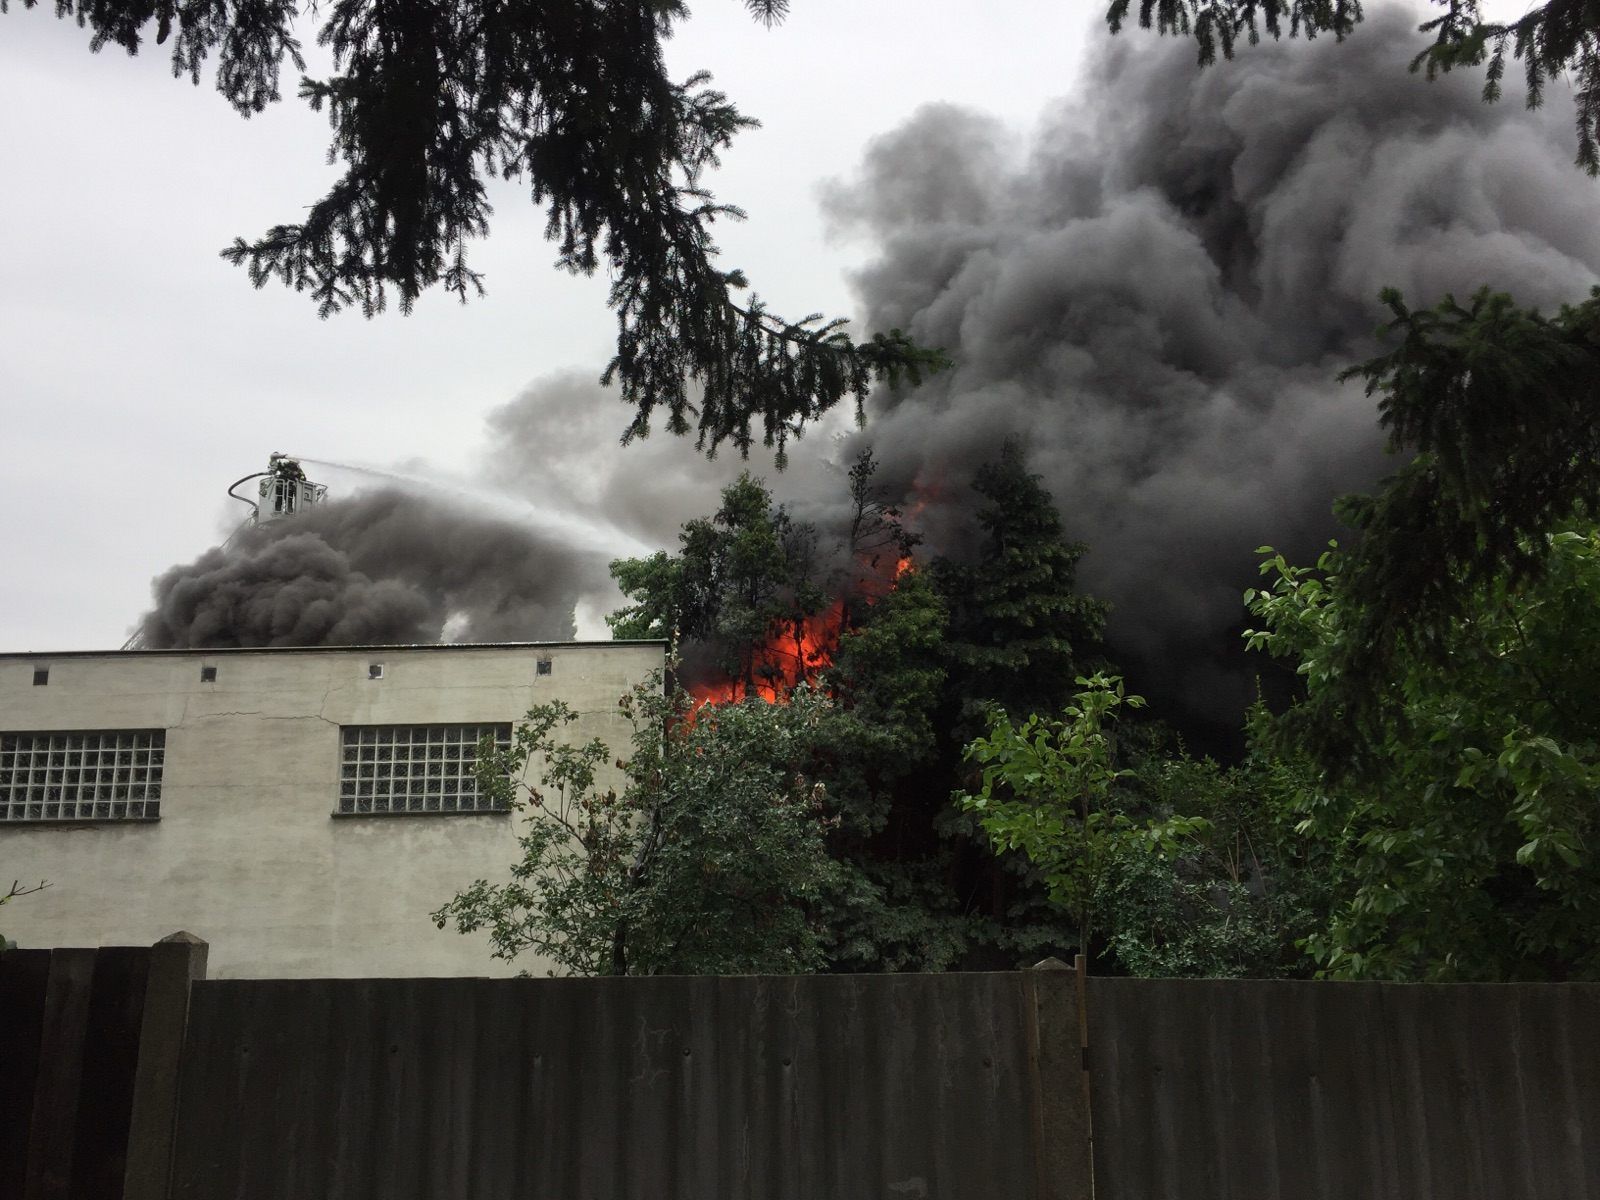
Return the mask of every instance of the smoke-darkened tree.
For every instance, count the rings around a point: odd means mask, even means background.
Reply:
[[[1374,494],[1345,497],[1339,512],[1359,533],[1340,570],[1346,617],[1342,636],[1328,648],[1331,659],[1320,703],[1341,716],[1318,722],[1314,748],[1321,764],[1337,773],[1358,765],[1386,771],[1381,731],[1396,662],[1418,653],[1447,668],[1462,626],[1489,587],[1517,588],[1540,581],[1551,562],[1545,537],[1577,514],[1600,512],[1600,288],[1589,300],[1550,317],[1516,307],[1509,296],[1482,291],[1465,306],[1449,298],[1435,308],[1411,311],[1393,291],[1385,295],[1394,317],[1387,329],[1393,348],[1349,374],[1364,376],[1379,402],[1391,449],[1414,456]]]
[[[352,304],[371,317],[394,295],[405,312],[425,289],[441,287],[463,300],[484,290],[467,248],[489,230],[488,180],[525,179],[564,269],[585,276],[605,266],[618,325],[616,352],[606,373],[635,412],[625,438],[647,435],[659,411],[674,435],[694,431],[707,449],[729,441],[744,452],[756,439],[780,452],[791,433],[850,395],[860,404],[874,380],[915,379],[944,361],[894,330],[854,343],[838,320],[778,318],[755,296],[735,302],[747,283],[741,271],[719,267],[712,226],[744,215],[705,192],[701,179],[738,132],[754,125],[700,72],[679,83],[668,76],[661,45],[688,8],[678,0],[463,0],[433,5],[346,0],[307,14],[320,22],[317,38],[333,55],[333,73],[326,79],[301,78],[299,96],[328,117],[334,133],[328,156],[344,173],[302,218],[222,251],[258,287],[274,279],[311,296],[324,317]],[[294,27],[303,7],[294,0],[241,4],[186,0],[125,3],[60,0],[56,12],[92,29],[92,50],[116,44],[134,55],[149,34],[172,45],[172,71],[196,82],[214,53],[218,91],[246,117],[279,100],[282,69],[305,69]],[[770,23],[785,6],[768,2],[751,7]]]
[[[684,524],[678,554],[616,562],[612,573],[632,603],[609,618],[618,636],[677,636],[690,691],[726,706],[788,702],[804,680],[804,695],[825,697],[799,768],[819,785],[830,824],[828,851],[836,867],[818,901],[830,967],[842,970],[946,969],[952,966],[1006,966],[1062,948],[1066,927],[1036,904],[1043,893],[1010,879],[996,908],[987,853],[947,819],[955,780],[949,747],[959,743],[948,722],[963,708],[953,687],[945,604],[934,575],[913,565],[915,541],[874,485],[875,460],[864,454],[849,473],[847,502],[825,536],[775,505],[765,485],[746,474],[725,490],[717,513]],[[1032,532],[1044,519],[1025,505],[1010,505]],[[1036,584],[1070,583],[1070,572],[1057,572]],[[1038,612],[1052,611],[1041,596],[1033,598]],[[1016,621],[999,632],[1009,637],[1023,626]]]
[[[716,514],[688,522],[682,529],[678,555],[661,552],[647,558],[618,560],[611,565],[612,576],[631,603],[606,618],[615,636],[623,638],[667,638],[682,644],[691,674],[706,665],[739,686],[743,694],[790,685],[811,672],[803,639],[804,624],[824,607],[816,530],[774,503],[767,486],[747,473],[723,490]]]
[[[1591,0],[1554,0],[1530,9],[1513,22],[1485,21],[1481,0],[1430,0],[1444,12],[1419,26],[1435,40],[1414,56],[1411,70],[1424,69],[1429,80],[1457,68],[1485,68],[1483,99],[1499,100],[1508,56],[1522,64],[1529,108],[1541,104],[1546,83],[1570,75],[1576,100],[1577,164],[1593,176],[1600,173],[1600,18],[1600,7]],[[1326,34],[1341,40],[1354,33],[1363,16],[1362,0],[1139,0],[1138,19],[1140,26],[1196,39],[1201,66],[1212,65],[1219,55],[1232,59],[1239,39],[1256,44],[1263,32],[1275,39],[1285,34],[1310,38]],[[1133,6],[1133,0],[1112,0],[1106,17],[1113,33],[1119,31]]]
[[[1076,592],[1076,568],[1088,547],[1068,539],[1050,493],[1026,465],[1019,443],[1008,441],[998,458],[979,469],[972,487],[986,503],[976,515],[984,536],[975,558],[966,562],[943,560],[936,565],[936,583],[949,608],[950,620],[946,651],[950,661],[952,689],[969,710],[990,703],[1016,715],[1058,713],[1077,689],[1075,681],[1100,640],[1108,605]]]
[[[820,684],[832,700],[809,770],[826,785],[826,802],[837,823],[829,838],[830,851],[843,866],[827,899],[830,965],[839,970],[940,970],[959,963],[991,931],[952,886],[953,849],[941,835],[937,820],[948,804],[950,781],[938,759],[938,720],[946,689],[946,611],[927,574],[918,569],[902,569],[890,590],[856,605],[852,628],[843,634]]]

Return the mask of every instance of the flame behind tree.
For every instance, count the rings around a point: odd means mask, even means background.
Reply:
[[[850,471],[851,516],[838,545],[824,548],[818,529],[775,504],[766,486],[746,472],[724,490],[716,513],[683,526],[679,555],[660,554],[612,563],[612,575],[632,603],[607,618],[615,637],[669,639],[681,648],[685,686],[700,703],[724,703],[750,697],[781,703],[802,683],[813,682],[834,663],[841,638],[859,623],[861,609],[881,599],[910,567],[915,538],[900,525],[898,510],[883,501],[871,483],[876,464],[868,451]]]
[[[940,970],[964,963],[996,944],[995,923],[972,913],[952,872],[956,855],[937,830],[953,782],[941,770],[937,716],[944,701],[946,616],[932,572],[912,567],[914,539],[872,482],[876,461],[864,454],[850,472],[849,514],[823,534],[775,505],[763,485],[745,475],[726,488],[716,514],[684,525],[679,554],[614,562],[611,571],[632,603],[611,617],[612,629],[621,637],[675,637],[679,643],[677,678],[701,714],[707,705],[726,705],[711,714],[713,726],[738,713],[789,714],[791,700],[817,715],[799,769],[821,786],[833,872],[819,892],[815,913],[830,970]]]
[[[874,459],[863,455],[851,472],[848,513],[820,532],[774,504],[763,484],[745,475],[726,489],[716,514],[684,525],[678,554],[615,562],[611,570],[631,604],[610,618],[617,636],[676,638],[680,682],[698,704],[784,704],[806,682],[805,703],[825,701],[802,771],[823,786],[830,855],[841,868],[817,904],[830,966],[841,971],[1007,967],[1067,950],[1075,935],[1045,903],[1043,888],[984,850],[949,804],[959,782],[959,751],[980,702],[1052,703],[1057,685],[1090,659],[1104,607],[1074,593],[1074,569],[1085,547],[1067,540],[1050,496],[1013,449],[976,474],[978,540],[971,562],[935,561],[920,571],[911,560],[916,539],[873,484]]]

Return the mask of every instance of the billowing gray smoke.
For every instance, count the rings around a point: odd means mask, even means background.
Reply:
[[[1095,32],[1085,82],[1024,147],[984,117],[944,106],[927,109],[872,147],[858,179],[829,198],[838,222],[873,240],[877,257],[858,279],[868,328],[902,327],[954,354],[958,367],[916,390],[875,400],[865,433],[934,553],[961,555],[972,546],[970,477],[1009,434],[1019,435],[1075,535],[1090,543],[1082,584],[1114,602],[1111,647],[1138,687],[1236,717],[1251,688],[1235,635],[1258,544],[1272,543],[1305,560],[1333,529],[1328,507],[1338,493],[1369,486],[1385,469],[1372,401],[1334,377],[1374,352],[1379,288],[1393,283],[1416,305],[1491,284],[1541,306],[1581,297],[1600,274],[1600,190],[1572,167],[1571,114],[1555,88],[1546,111],[1527,113],[1516,96],[1487,107],[1466,75],[1429,84],[1406,70],[1418,43],[1413,16],[1391,10],[1370,19],[1351,40],[1242,47],[1237,61],[1200,72],[1188,43]],[[413,496],[359,496],[245,539],[159,580],[159,609],[145,624],[152,645],[436,640],[442,633],[473,639],[566,637],[575,598],[608,610],[603,558],[638,551],[596,539],[593,552]],[[710,512],[738,461],[704,462],[686,442],[661,436],[618,450],[621,407],[586,374],[545,379],[492,416],[486,478],[538,505],[592,514],[649,543],[672,546],[681,521]],[[807,438],[782,479],[752,463],[798,511],[827,525],[846,488],[825,438]]]
[[[858,279],[870,328],[900,327],[952,353],[959,366],[914,392],[878,398],[866,436],[909,501],[927,500],[921,519],[934,550],[958,553],[971,535],[966,482],[1008,435],[1019,435],[1075,534],[1090,543],[1081,582],[1114,603],[1112,649],[1144,675],[1136,685],[1239,709],[1251,683],[1236,654],[1241,590],[1253,580],[1254,547],[1269,542],[1307,559],[1331,530],[1330,500],[1373,483],[1385,468],[1373,403],[1336,373],[1375,352],[1379,288],[1394,284],[1416,305],[1490,285],[1541,306],[1581,298],[1600,273],[1600,191],[1572,166],[1571,114],[1560,95],[1532,114],[1514,97],[1485,106],[1474,79],[1456,76],[1430,84],[1406,69],[1418,45],[1414,17],[1391,9],[1367,22],[1351,40],[1241,47],[1237,61],[1198,72],[1190,44],[1139,36],[1097,37],[1083,88],[1049,115],[1024,156],[992,121],[948,106],[927,108],[871,148],[859,178],[829,197],[839,223],[876,239],[880,252]]]
[[[142,620],[143,643],[151,648],[408,643],[441,641],[561,640],[573,637],[573,606],[580,595],[604,584],[604,557],[597,549],[569,546],[515,522],[475,512],[432,498],[383,489],[331,501],[303,515],[244,532],[225,548],[212,549],[192,563],[174,567],[155,581],[155,609]]]

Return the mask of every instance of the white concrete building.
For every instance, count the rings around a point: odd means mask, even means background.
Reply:
[[[631,731],[617,711],[618,698],[664,664],[664,645],[656,642],[585,643],[0,654],[0,886],[49,880],[49,889],[4,906],[0,929],[24,946],[147,944],[182,928],[209,941],[211,977],[447,976],[513,974],[517,968],[490,958],[486,939],[437,930],[427,916],[475,878],[503,879],[517,851],[513,813],[483,810],[471,774],[475,744],[486,731],[503,741],[530,706],[559,698],[581,714],[566,735],[580,741],[598,735],[621,754]],[[518,964],[540,974],[543,963]]]

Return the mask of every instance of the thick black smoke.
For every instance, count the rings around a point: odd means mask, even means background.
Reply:
[[[957,554],[972,536],[966,482],[1007,436],[1019,436],[1075,535],[1091,544],[1081,581],[1113,604],[1113,650],[1142,676],[1138,686],[1239,713],[1251,680],[1236,651],[1241,591],[1254,579],[1254,548],[1268,542],[1307,559],[1333,528],[1328,507],[1337,494],[1371,485],[1386,468],[1372,402],[1336,374],[1375,352],[1379,289],[1394,284],[1416,305],[1490,285],[1541,306],[1582,297],[1600,273],[1600,191],[1572,166],[1570,115],[1560,97],[1532,114],[1514,97],[1485,106],[1472,79],[1456,76],[1430,84],[1406,69],[1418,46],[1414,17],[1390,9],[1344,44],[1291,42],[1243,49],[1235,62],[1197,71],[1191,45],[1136,36],[1098,39],[1080,93],[1054,110],[1023,154],[993,121],[949,106],[928,107],[871,148],[859,178],[829,197],[837,220],[877,241],[877,258],[858,276],[869,328],[900,327],[954,355],[958,367],[912,392],[877,399],[866,435],[923,522],[933,549]]]
[[[1239,654],[1240,591],[1254,580],[1255,547],[1268,542],[1307,560],[1333,528],[1328,506],[1337,494],[1371,485],[1385,469],[1372,401],[1335,376],[1375,352],[1379,288],[1395,284],[1417,305],[1490,284],[1541,306],[1581,297],[1600,274],[1600,191],[1571,165],[1571,113],[1553,88],[1547,110],[1529,114],[1515,96],[1487,107],[1466,75],[1429,84],[1406,69],[1418,45],[1414,16],[1391,10],[1368,21],[1351,40],[1242,47],[1238,60],[1200,72],[1186,43],[1096,32],[1083,84],[1024,145],[983,116],[945,106],[926,109],[871,148],[858,179],[829,198],[836,220],[871,240],[876,257],[858,279],[868,328],[901,327],[953,354],[958,366],[916,390],[876,398],[865,433],[932,552],[961,556],[973,546],[971,475],[1011,435],[1019,436],[1074,533],[1092,546],[1081,573],[1085,588],[1113,601],[1112,649],[1139,687],[1233,721],[1249,694],[1252,669]],[[163,577],[145,630],[150,646],[568,637],[575,599],[592,615],[614,607],[603,560],[638,549],[580,535],[565,539],[441,505],[432,497],[365,494],[260,532]],[[739,461],[704,462],[682,438],[616,447],[626,413],[589,375],[542,380],[492,416],[484,477],[526,500],[671,548],[682,521],[711,512]],[[752,462],[799,514],[835,526],[854,445],[811,436],[782,478]]]
[[[565,640],[574,636],[573,608],[580,595],[604,585],[604,559],[595,549],[570,546],[513,522],[417,495],[382,489],[331,501],[305,514],[245,531],[224,548],[211,549],[194,562],[172,568],[155,581],[155,609],[142,620],[142,643],[149,648],[407,643],[444,641]]]

